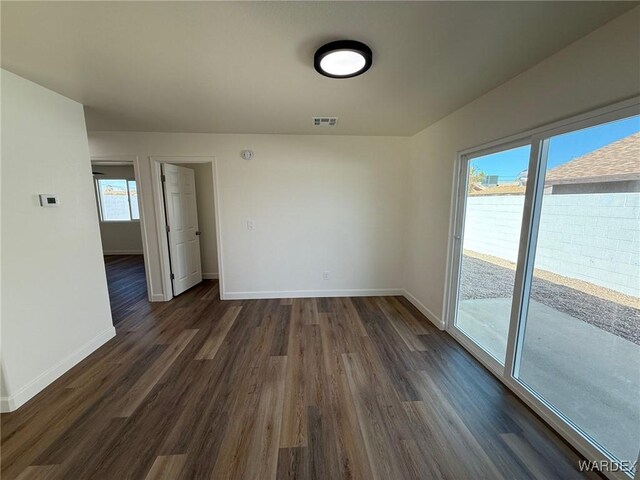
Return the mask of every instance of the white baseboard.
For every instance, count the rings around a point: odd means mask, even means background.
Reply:
[[[436,315],[423,304],[412,294],[404,289],[403,293],[404,297],[410,302],[428,319],[438,328],[441,330],[445,330],[445,325],[441,318]]]
[[[110,255],[142,255],[144,251],[140,250],[103,250],[103,255],[107,256]]]
[[[376,296],[404,296],[408,300],[440,330],[444,330],[445,326],[443,321],[423,304],[413,295],[409,292],[403,289],[345,289],[343,290],[309,290],[287,291],[266,291],[244,292],[225,292],[220,296],[224,300],[274,299],[279,298],[297,298],[332,297]]]
[[[24,404],[65,373],[116,335],[115,328],[112,326],[102,332],[85,344],[79,349],[65,358],[57,364],[48,369],[26,385],[13,394],[7,397],[0,397],[0,410],[2,413],[14,411]]]
[[[12,411],[16,409],[13,399],[13,397],[6,397],[2,396],[1,398],[0,396],[0,413],[7,413]]]
[[[267,291],[245,292],[224,292],[222,299],[227,300],[258,299],[293,298],[333,297],[370,296],[394,296],[403,295],[404,291],[401,289],[355,289],[353,290],[346,289],[342,290],[309,290],[287,291]]]
[[[211,279],[217,279],[219,278],[219,274],[217,273],[202,273],[202,278],[210,280]]]
[[[162,302],[167,301],[164,294],[150,294],[148,298],[150,302]]]

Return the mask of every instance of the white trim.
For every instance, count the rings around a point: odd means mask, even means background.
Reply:
[[[447,247],[445,273],[445,287],[443,290],[443,309],[441,321],[443,331],[446,329],[450,320],[452,306],[451,289],[447,288],[455,280],[451,279],[456,271],[456,264],[453,259],[456,252],[454,242],[450,241],[456,235],[458,212],[458,203],[457,199],[459,192],[460,171],[462,167],[462,158],[456,154],[452,178],[452,188],[450,202],[450,212]],[[456,279],[456,286],[459,280]]]
[[[348,297],[371,296],[402,296],[405,290],[399,289],[343,289],[341,290],[307,290],[285,291],[265,291],[243,292],[226,292],[225,299],[230,300],[259,299],[294,298],[309,298],[332,297]]]
[[[152,302],[161,302],[165,301],[164,294],[155,294],[149,293],[149,301]]]
[[[152,179],[153,202],[155,215],[156,229],[156,237],[160,252],[159,253],[160,269],[163,301],[168,301],[173,298],[170,274],[170,265],[168,241],[165,227],[166,223],[164,200],[161,177],[162,174],[161,161],[155,161],[153,157],[149,157],[150,167]]]
[[[524,341],[525,321],[520,319],[527,319],[535,260],[536,249],[543,196],[548,153],[549,149],[549,140],[541,137],[536,137],[531,140],[531,149],[527,177],[527,188],[525,193],[514,284],[514,296],[510,315],[505,362],[503,373],[505,377],[516,376],[519,370],[519,356],[518,347]]]
[[[411,293],[404,289],[402,295],[411,303],[429,320],[438,328],[441,330],[445,330],[445,325],[444,321],[421,302]]]
[[[103,254],[104,256],[115,255],[143,255],[143,250],[103,250]]]
[[[151,274],[148,266],[149,252],[150,251],[148,243],[147,228],[146,218],[144,212],[144,201],[142,193],[140,192],[141,180],[139,158],[136,154],[134,162],[134,175],[138,192],[137,196],[141,234],[142,246],[144,261],[145,274],[147,285],[148,299],[150,302],[154,301],[153,284]]]
[[[214,202],[214,218],[216,233],[217,249],[218,271],[218,278],[219,282],[218,287],[221,301],[226,299],[226,295],[224,287],[224,283],[223,274],[224,270],[223,255],[223,240],[221,224],[222,225],[221,213],[222,211],[220,199],[218,179],[217,158],[214,157],[212,163],[213,186]]]
[[[203,271],[202,276],[202,278],[205,279],[209,280],[212,279],[217,279],[219,278],[219,274],[217,273],[204,273]]]
[[[464,217],[465,200],[462,196],[467,189],[467,163],[465,155],[459,154],[456,159],[454,166],[454,177],[452,187],[451,201],[448,243],[447,250],[447,265],[445,271],[445,279],[446,281],[443,296],[444,314],[443,322],[447,330],[453,327],[455,320],[456,311],[458,286],[460,274],[460,266],[462,238],[463,233],[462,224],[462,220]]]
[[[161,177],[161,163],[176,163],[180,164],[193,163],[210,163],[212,167],[212,176],[214,199],[214,214],[216,225],[216,235],[217,243],[219,291],[221,299],[226,299],[224,292],[224,274],[222,258],[222,237],[220,225],[220,205],[218,191],[217,158],[213,156],[174,156],[152,155],[148,157],[152,180],[152,192],[156,222],[156,235],[160,251],[160,266],[162,282],[162,301],[170,301],[173,297],[170,274],[169,248],[165,228],[166,222]],[[153,299],[160,294],[150,292],[150,301],[158,301]],[[143,245],[148,249],[147,239],[143,235]],[[138,183],[138,191],[145,187]],[[139,192],[139,198],[143,195]]]
[[[116,335],[115,327],[111,326],[102,332],[71,354],[44,372],[13,394],[7,397],[0,397],[0,411],[4,413],[16,410],[73,367],[92,353]]]
[[[199,156],[181,155],[177,156],[151,155],[148,159],[161,163],[211,163],[215,156],[211,155]]]
[[[0,397],[0,413],[6,413],[14,411],[17,407],[16,408],[15,403],[13,400],[14,397]]]
[[[122,155],[113,155],[91,156],[90,160],[92,164],[100,166],[124,166],[135,163],[138,155],[132,154],[126,154]]]
[[[110,224],[124,224],[139,223],[139,219],[125,220],[104,220],[100,219],[100,223],[109,225]]]

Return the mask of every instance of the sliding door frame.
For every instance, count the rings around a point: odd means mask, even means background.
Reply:
[[[476,355],[484,356],[484,365],[496,375],[502,375],[504,367],[500,361],[477,344],[460,329],[456,325],[459,292],[464,238],[464,225],[466,210],[466,202],[468,195],[468,174],[470,162],[474,159],[502,151],[513,149],[529,145],[531,140],[530,136],[518,136],[520,137],[497,142],[466,152],[462,152],[458,157],[456,168],[457,175],[456,180],[456,190],[454,216],[454,226],[452,230],[451,261],[451,281],[449,287],[449,304],[446,327],[448,333],[466,348]]]
[[[445,294],[445,312],[446,330],[456,340],[536,413],[588,460],[605,461],[610,460],[605,451],[589,440],[570,420],[517,378],[519,366],[519,347],[522,343],[525,329],[529,296],[533,273],[544,186],[549,141],[551,137],[640,114],[640,96],[611,105],[476,147],[461,151],[457,154],[454,183],[455,192],[450,224],[450,239],[448,265],[448,282]],[[460,280],[465,211],[468,185],[468,174],[469,161],[478,157],[522,146],[531,144],[527,184],[519,244],[518,256],[506,354],[504,366],[455,326]],[[630,476],[623,472],[602,472],[609,478],[617,480],[630,480]],[[633,478],[640,480],[640,463]],[[640,461],[640,444],[638,447]]]

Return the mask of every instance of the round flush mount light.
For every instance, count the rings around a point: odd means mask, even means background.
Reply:
[[[360,42],[351,40],[341,40],[325,44],[317,50],[314,56],[314,68],[322,75],[333,78],[350,78],[360,75],[368,70],[372,64],[372,51],[368,46]]]

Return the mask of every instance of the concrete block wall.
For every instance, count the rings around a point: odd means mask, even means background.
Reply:
[[[568,277],[582,280],[630,295],[640,296],[640,193],[610,193],[604,194],[544,195],[535,267]],[[512,262],[516,262],[524,199],[523,195],[507,196],[485,196],[469,197],[467,204],[467,218],[464,237],[464,248],[474,251],[500,257]]]
[[[524,195],[505,195],[503,196],[470,196],[467,201],[465,221],[464,242],[464,249],[495,256],[516,263],[517,259],[524,201]]]

